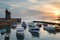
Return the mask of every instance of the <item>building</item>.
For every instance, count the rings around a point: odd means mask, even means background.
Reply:
[[[5,13],[6,13],[5,16],[6,21],[7,20],[11,19],[11,14],[6,8]]]

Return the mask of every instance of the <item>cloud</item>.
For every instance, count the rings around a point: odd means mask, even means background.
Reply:
[[[10,4],[11,8],[11,10],[16,9],[14,8],[18,8],[24,5],[22,4]]]
[[[10,10],[12,14],[13,17],[16,17],[14,16],[19,17],[24,17],[28,16],[26,17],[31,16],[32,18],[32,16],[36,17],[36,15],[39,19],[40,16],[43,17],[45,17],[46,16],[47,18],[46,14],[52,14],[50,12],[53,10],[59,10],[57,6],[55,5],[53,5],[55,4],[51,2],[56,2],[55,0],[0,0],[0,6],[1,4],[0,9],[1,9],[1,8],[5,10],[5,8],[9,8],[7,9]],[[57,3],[59,1],[60,3],[60,1],[58,0]],[[0,12],[0,13],[4,13],[2,12]],[[40,15],[42,15],[44,16],[42,16]],[[1,11],[2,11],[3,10],[1,10]],[[42,14],[41,14],[41,13],[42,13]]]
[[[57,11],[55,10],[59,11],[60,9],[59,8],[55,6],[50,3],[46,4],[48,3],[43,3],[45,4],[42,4],[38,5],[40,4],[28,7],[28,9],[36,10],[41,11],[48,13],[55,13],[52,11]]]
[[[33,3],[37,3],[37,0],[26,0],[29,2]]]

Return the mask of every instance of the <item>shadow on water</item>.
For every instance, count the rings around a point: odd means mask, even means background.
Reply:
[[[16,34],[17,40],[24,40],[24,35],[20,35]]]
[[[27,26],[23,28],[25,29],[23,30],[26,30]]]
[[[31,33],[32,37],[38,37],[39,39],[39,34],[40,36],[39,32],[34,32],[28,31]]]
[[[49,34],[56,34],[56,31],[52,31],[46,30]]]

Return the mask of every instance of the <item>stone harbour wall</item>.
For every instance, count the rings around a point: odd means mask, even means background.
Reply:
[[[21,23],[21,18],[19,19],[14,19],[4,20],[0,20],[0,26],[6,26],[10,25],[14,22]]]

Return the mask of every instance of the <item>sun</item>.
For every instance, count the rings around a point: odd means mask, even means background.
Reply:
[[[59,15],[60,13],[58,10],[55,10],[53,11],[55,15]]]

